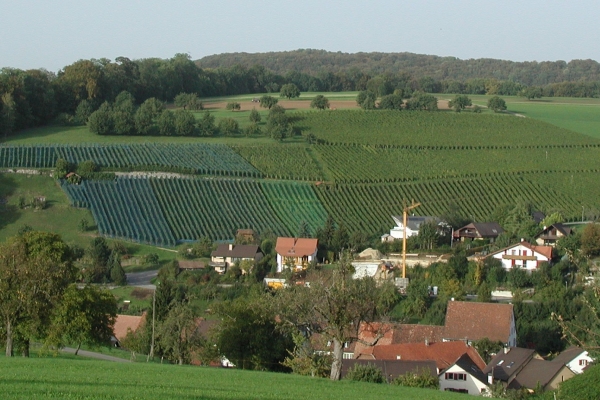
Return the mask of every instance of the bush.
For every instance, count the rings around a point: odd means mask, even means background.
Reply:
[[[229,136],[236,134],[239,130],[239,125],[237,121],[232,118],[224,118],[219,121],[218,126],[219,131],[224,135]]]
[[[361,364],[356,364],[353,368],[349,369],[346,375],[346,379],[357,381],[375,383],[382,383],[386,382],[386,381],[380,368],[372,364],[369,363],[365,365]]]
[[[238,111],[242,108],[241,107],[240,103],[236,102],[230,102],[226,104],[226,109],[232,111]]]
[[[431,375],[429,369],[425,369],[420,372],[418,370],[415,372],[409,372],[403,375],[397,377],[392,383],[396,385],[421,388],[438,389],[439,387],[439,381],[437,376]]]

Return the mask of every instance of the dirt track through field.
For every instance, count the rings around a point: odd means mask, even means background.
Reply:
[[[281,100],[277,103],[287,110],[305,110],[310,109],[310,101],[294,100]],[[330,101],[330,109],[357,109],[359,108],[354,100],[338,100],[334,101]],[[240,111],[249,111],[253,108],[260,109],[260,104],[256,102],[246,101],[239,102],[241,107]],[[205,109],[211,110],[220,109],[225,109],[227,102],[216,102],[214,103],[209,103],[205,104]]]

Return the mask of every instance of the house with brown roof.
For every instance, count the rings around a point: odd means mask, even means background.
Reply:
[[[486,338],[492,341],[499,341],[508,346],[516,346],[517,334],[513,308],[512,304],[448,301],[445,324],[444,329],[443,340],[447,341],[456,340],[464,340],[470,342]]]
[[[438,375],[439,386],[441,391],[448,391],[462,393],[466,393],[472,395],[480,395],[487,392],[488,384],[487,375],[483,373],[479,365],[465,352],[453,364]]]
[[[550,262],[553,257],[553,247],[549,246],[535,246],[523,240],[522,241],[492,253],[487,256],[500,260],[503,267],[507,270],[514,268],[522,268],[529,272],[536,270],[542,262]]]
[[[142,316],[126,315],[119,314],[116,316],[115,323],[113,327],[113,338],[112,340],[117,348],[121,346],[120,342],[127,336],[128,332],[134,333],[142,324],[145,321],[146,315],[145,312]]]
[[[576,374],[561,362],[546,361],[533,350],[512,347],[506,348],[495,356],[486,367],[483,372],[488,375],[488,379],[491,383],[500,381],[507,389],[518,389],[525,388],[531,390],[541,387],[544,390],[553,390],[557,388],[560,383],[573,377]]]
[[[296,269],[306,269],[309,263],[316,258],[318,241],[317,239],[307,238],[278,237],[275,248],[277,255],[277,272],[281,272],[288,266],[292,266]]]
[[[342,369],[341,374],[342,380],[347,375],[349,370],[354,368],[357,365],[372,365],[380,369],[383,375],[389,383],[390,383],[397,378],[408,373],[419,375],[427,372],[432,376],[437,376],[437,368],[434,361],[416,361],[394,360],[368,360],[344,359],[342,362]]]
[[[213,266],[218,273],[223,274],[227,269],[229,267],[237,262],[247,260],[254,262],[260,261],[263,257],[263,254],[258,245],[246,245],[224,244],[220,244],[211,254],[211,259],[209,266]]]
[[[423,361],[435,361],[438,373],[452,366],[459,357],[466,353],[480,369],[485,368],[485,363],[475,348],[461,341],[452,341],[454,342],[423,343],[411,343],[384,345],[379,345],[368,348],[360,355],[359,359],[388,360]]]
[[[497,222],[486,222],[484,223],[471,223],[453,232],[453,240],[458,241],[470,241],[478,239],[489,240],[491,244],[496,240],[498,236],[505,232]]]
[[[588,351],[585,350],[576,346],[572,346],[562,352],[553,359],[552,362],[559,363],[565,365],[575,373],[580,375],[588,365],[594,362],[594,359],[589,355]]]
[[[558,240],[564,237],[571,235],[574,231],[572,229],[560,223],[556,223],[545,228],[535,236],[536,243],[537,245],[550,246],[555,247]]]

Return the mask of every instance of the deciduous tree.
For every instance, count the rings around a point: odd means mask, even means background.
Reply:
[[[175,134],[182,136],[191,136],[194,134],[196,121],[193,114],[189,111],[185,110],[175,110],[173,114],[174,114],[174,120]]]
[[[260,107],[270,109],[275,105],[276,105],[278,101],[279,100],[274,97],[269,95],[263,95],[260,99]]]
[[[471,100],[468,96],[464,95],[456,95],[454,99],[450,100],[448,104],[450,108],[454,109],[454,111],[459,112],[472,105],[472,101]]]
[[[325,96],[321,95],[316,95],[311,102],[310,107],[312,108],[316,108],[320,110],[329,109],[330,106],[329,101]]]
[[[258,123],[261,122],[261,118],[262,120],[260,113],[254,108],[253,108],[250,113],[249,116],[249,120],[254,123]]]
[[[382,97],[379,103],[379,108],[389,110],[402,110],[403,103],[402,96],[398,94],[389,94],[391,95],[386,95]]]
[[[284,97],[288,99],[289,100],[292,98],[298,98],[300,95],[300,91],[296,85],[292,83],[288,83],[290,84],[285,84],[281,86],[280,93],[280,97]]]
[[[506,103],[503,99],[498,96],[492,96],[488,101],[487,107],[497,113],[503,111],[507,109]]]
[[[350,343],[358,340],[358,332],[362,323],[372,321],[377,315],[378,291],[373,280],[368,278],[352,280],[352,272],[351,255],[347,252],[343,252],[338,267],[330,278],[322,278],[311,282],[310,288],[300,287],[294,287],[278,291],[274,304],[281,305],[278,316],[289,326],[296,329],[301,328],[310,333],[317,332],[322,334],[327,340],[331,340],[333,344],[331,375],[331,380],[339,380],[341,375],[341,367],[344,343]]]
[[[66,290],[60,302],[54,311],[52,317],[52,323],[46,343],[54,346],[61,347],[65,344],[72,343],[77,345],[75,355],[77,355],[82,344],[94,346],[109,345],[112,334],[117,312],[117,303],[115,297],[108,291],[100,289],[94,286],[86,286],[79,290],[76,285],[72,284]]]
[[[222,134],[226,136],[231,136],[237,134],[239,131],[239,125],[237,121],[235,119],[231,118],[224,118],[220,119],[218,124],[218,128],[221,133]]]
[[[13,344],[17,330],[27,341],[33,336],[38,336],[49,324],[49,317],[53,308],[58,302],[69,283],[73,282],[76,271],[73,265],[72,254],[69,248],[58,235],[44,232],[29,231],[21,235],[11,238],[0,246],[0,309],[6,342],[6,357],[13,356]]]

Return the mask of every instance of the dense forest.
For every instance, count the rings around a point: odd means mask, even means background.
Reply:
[[[596,61],[586,60],[520,63],[488,59],[466,60],[400,53],[395,54],[369,53],[346,54],[312,50],[299,50],[294,52],[253,54],[226,54],[208,57],[194,63],[188,54],[177,54],[171,59],[148,58],[136,60],[120,57],[113,61],[104,58],[77,61],[54,73],[43,69],[25,70],[4,67],[0,71],[0,133],[4,136],[23,129],[55,122],[62,123],[76,119],[78,107],[84,115],[89,115],[104,103],[113,101],[119,93],[126,91],[137,105],[153,98],[165,102],[172,102],[178,94],[186,93],[204,97],[258,93],[278,93],[283,85],[294,83],[301,92],[314,91],[334,92],[345,91],[369,91],[382,96],[396,92],[408,99],[415,92],[461,94],[522,95],[526,97],[600,97],[600,66]]]
[[[352,75],[358,71],[373,76],[387,74],[405,73],[416,79],[430,77],[438,81],[451,80],[464,81],[477,78],[484,79],[492,78],[516,82],[526,86],[542,86],[554,83],[583,81],[592,82],[600,81],[600,63],[593,60],[573,60],[568,63],[564,61],[520,62],[492,59],[474,59],[462,60],[455,57],[445,57],[407,53],[381,53],[377,52],[365,53],[347,53],[310,49],[301,49],[293,51],[260,53],[227,53],[209,56],[196,61],[197,65],[202,68],[228,68],[238,65],[260,65],[277,74],[284,75],[293,71],[314,76],[330,73],[344,73]]]

